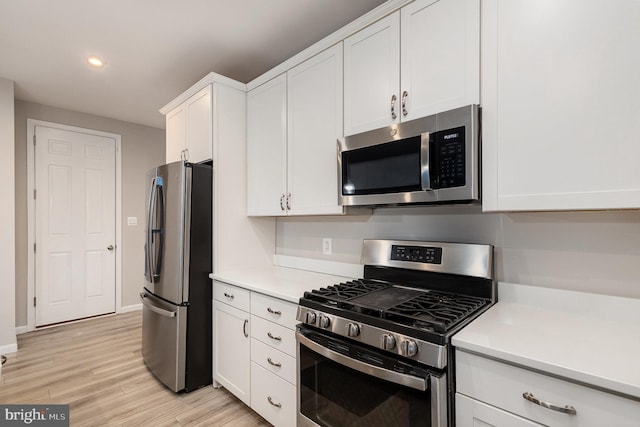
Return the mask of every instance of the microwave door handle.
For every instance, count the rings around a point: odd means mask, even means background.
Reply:
[[[427,379],[413,376],[374,366],[347,356],[329,349],[311,340],[298,332],[296,335],[298,342],[313,351],[335,362],[365,374],[403,386],[422,391],[426,391],[428,387]]]
[[[431,182],[430,159],[430,132],[426,132],[421,134],[420,162],[421,160],[421,182],[422,190],[427,191],[432,191]]]

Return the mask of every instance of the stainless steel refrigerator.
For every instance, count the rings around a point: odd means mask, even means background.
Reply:
[[[142,337],[142,353],[145,364],[156,377],[173,391],[190,391],[212,383],[212,329],[211,325],[212,291],[211,281],[208,276],[212,269],[212,166],[208,164],[192,164],[182,161],[156,167],[146,174],[146,211],[145,275],[144,288],[140,295],[143,308]]]

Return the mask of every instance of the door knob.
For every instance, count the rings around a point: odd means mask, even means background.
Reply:
[[[113,245],[109,245],[108,247],[107,245],[107,250],[111,251],[115,248],[114,247]]]

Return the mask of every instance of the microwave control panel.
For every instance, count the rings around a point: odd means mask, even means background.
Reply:
[[[465,127],[460,127],[443,131],[435,132],[430,135],[430,156],[433,173],[431,183],[433,188],[447,188],[464,186],[466,184],[465,149]]]

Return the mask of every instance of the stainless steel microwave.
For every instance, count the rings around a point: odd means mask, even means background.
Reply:
[[[479,108],[476,104],[464,107],[343,138],[338,140],[338,166],[340,203],[344,206],[370,206],[415,204],[480,203],[480,135]]]

